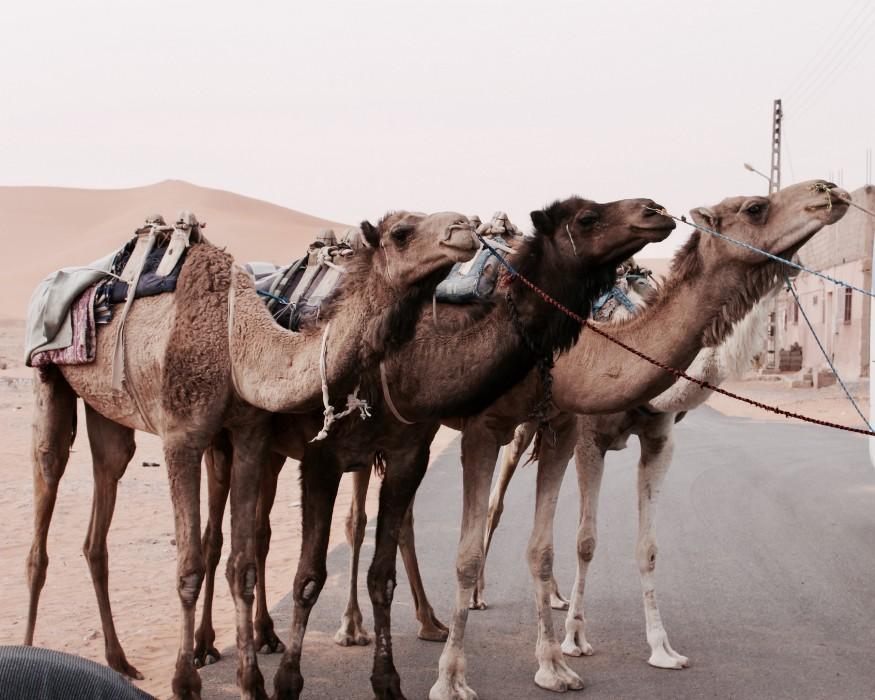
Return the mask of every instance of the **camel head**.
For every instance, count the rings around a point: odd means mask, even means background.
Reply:
[[[453,212],[428,214],[400,211],[388,214],[375,226],[366,221],[361,224],[362,238],[375,251],[372,264],[382,269],[387,284],[397,291],[402,291],[416,284],[427,281],[433,281],[435,285],[447,274],[454,263],[469,260],[477,250],[473,226],[466,216]]]
[[[844,198],[851,199],[847,192],[824,180],[813,180],[792,185],[768,196],[730,197],[712,207],[699,207],[690,212],[695,223],[788,259],[806,242],[825,225],[833,224],[845,214],[849,207]],[[719,239],[704,232],[696,232],[694,236],[701,236],[702,240],[698,242],[700,254],[707,265],[709,257],[713,264],[724,264],[732,259],[748,266],[765,265],[769,260],[760,254]]]
[[[648,243],[664,240],[675,227],[674,220],[653,210],[662,209],[650,199],[627,199],[604,203],[600,203],[577,197],[554,202],[544,209],[530,213],[536,231],[558,249],[561,254],[578,259],[584,271],[596,266],[615,265],[638,252]]]

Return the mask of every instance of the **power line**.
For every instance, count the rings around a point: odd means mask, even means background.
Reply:
[[[856,30],[849,35],[847,42],[843,46],[843,50],[833,56],[832,60],[825,64],[823,70],[818,77],[811,82],[806,90],[797,95],[796,107],[800,116],[812,105],[813,101],[820,93],[825,86],[829,84],[831,78],[843,68],[851,60],[857,56],[859,52],[872,38],[871,28],[875,27],[875,22],[870,21],[875,15],[875,6],[872,6],[871,11],[865,21],[857,26]]]
[[[821,66],[824,59],[835,49],[841,37],[843,26],[855,8],[853,4],[848,7],[840,20],[834,25],[831,33],[821,44],[815,53],[798,73],[795,79],[785,94],[791,96],[799,91],[812,77],[812,69],[816,74],[816,69]],[[856,9],[865,8],[869,0],[860,0]]]

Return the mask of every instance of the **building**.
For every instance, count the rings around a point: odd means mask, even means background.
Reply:
[[[869,338],[871,298],[867,296],[833,284],[821,278],[802,272],[794,280],[804,310],[842,378],[848,381],[868,376],[870,356]],[[872,253],[875,218],[851,206],[847,214],[837,223],[820,231],[800,250],[799,257],[805,266],[867,290],[872,289]],[[778,293],[774,311],[770,316],[770,336],[768,365],[783,371],[794,371],[800,368],[827,369],[828,365],[791,294],[784,290]],[[875,186],[868,185],[852,192],[852,200],[875,212]]]

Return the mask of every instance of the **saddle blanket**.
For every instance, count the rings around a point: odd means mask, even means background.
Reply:
[[[95,359],[96,343],[96,331],[94,311],[94,302],[98,285],[94,285],[81,294],[74,303],[70,311],[72,335],[72,343],[67,347],[34,352],[31,357],[31,366],[38,367],[54,364],[59,365],[73,365],[90,363]]]

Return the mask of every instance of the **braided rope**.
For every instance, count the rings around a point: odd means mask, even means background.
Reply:
[[[875,431],[848,426],[803,415],[745,397],[689,375],[680,369],[674,368],[639,351],[609,334],[569,309],[542,290],[522,275],[508,262],[494,250],[499,260],[507,269],[513,279],[517,279],[542,299],[582,325],[632,354],[680,379],[684,379],[701,387],[766,411],[813,424],[863,435],[875,437]],[[484,245],[489,246],[484,240]]]

